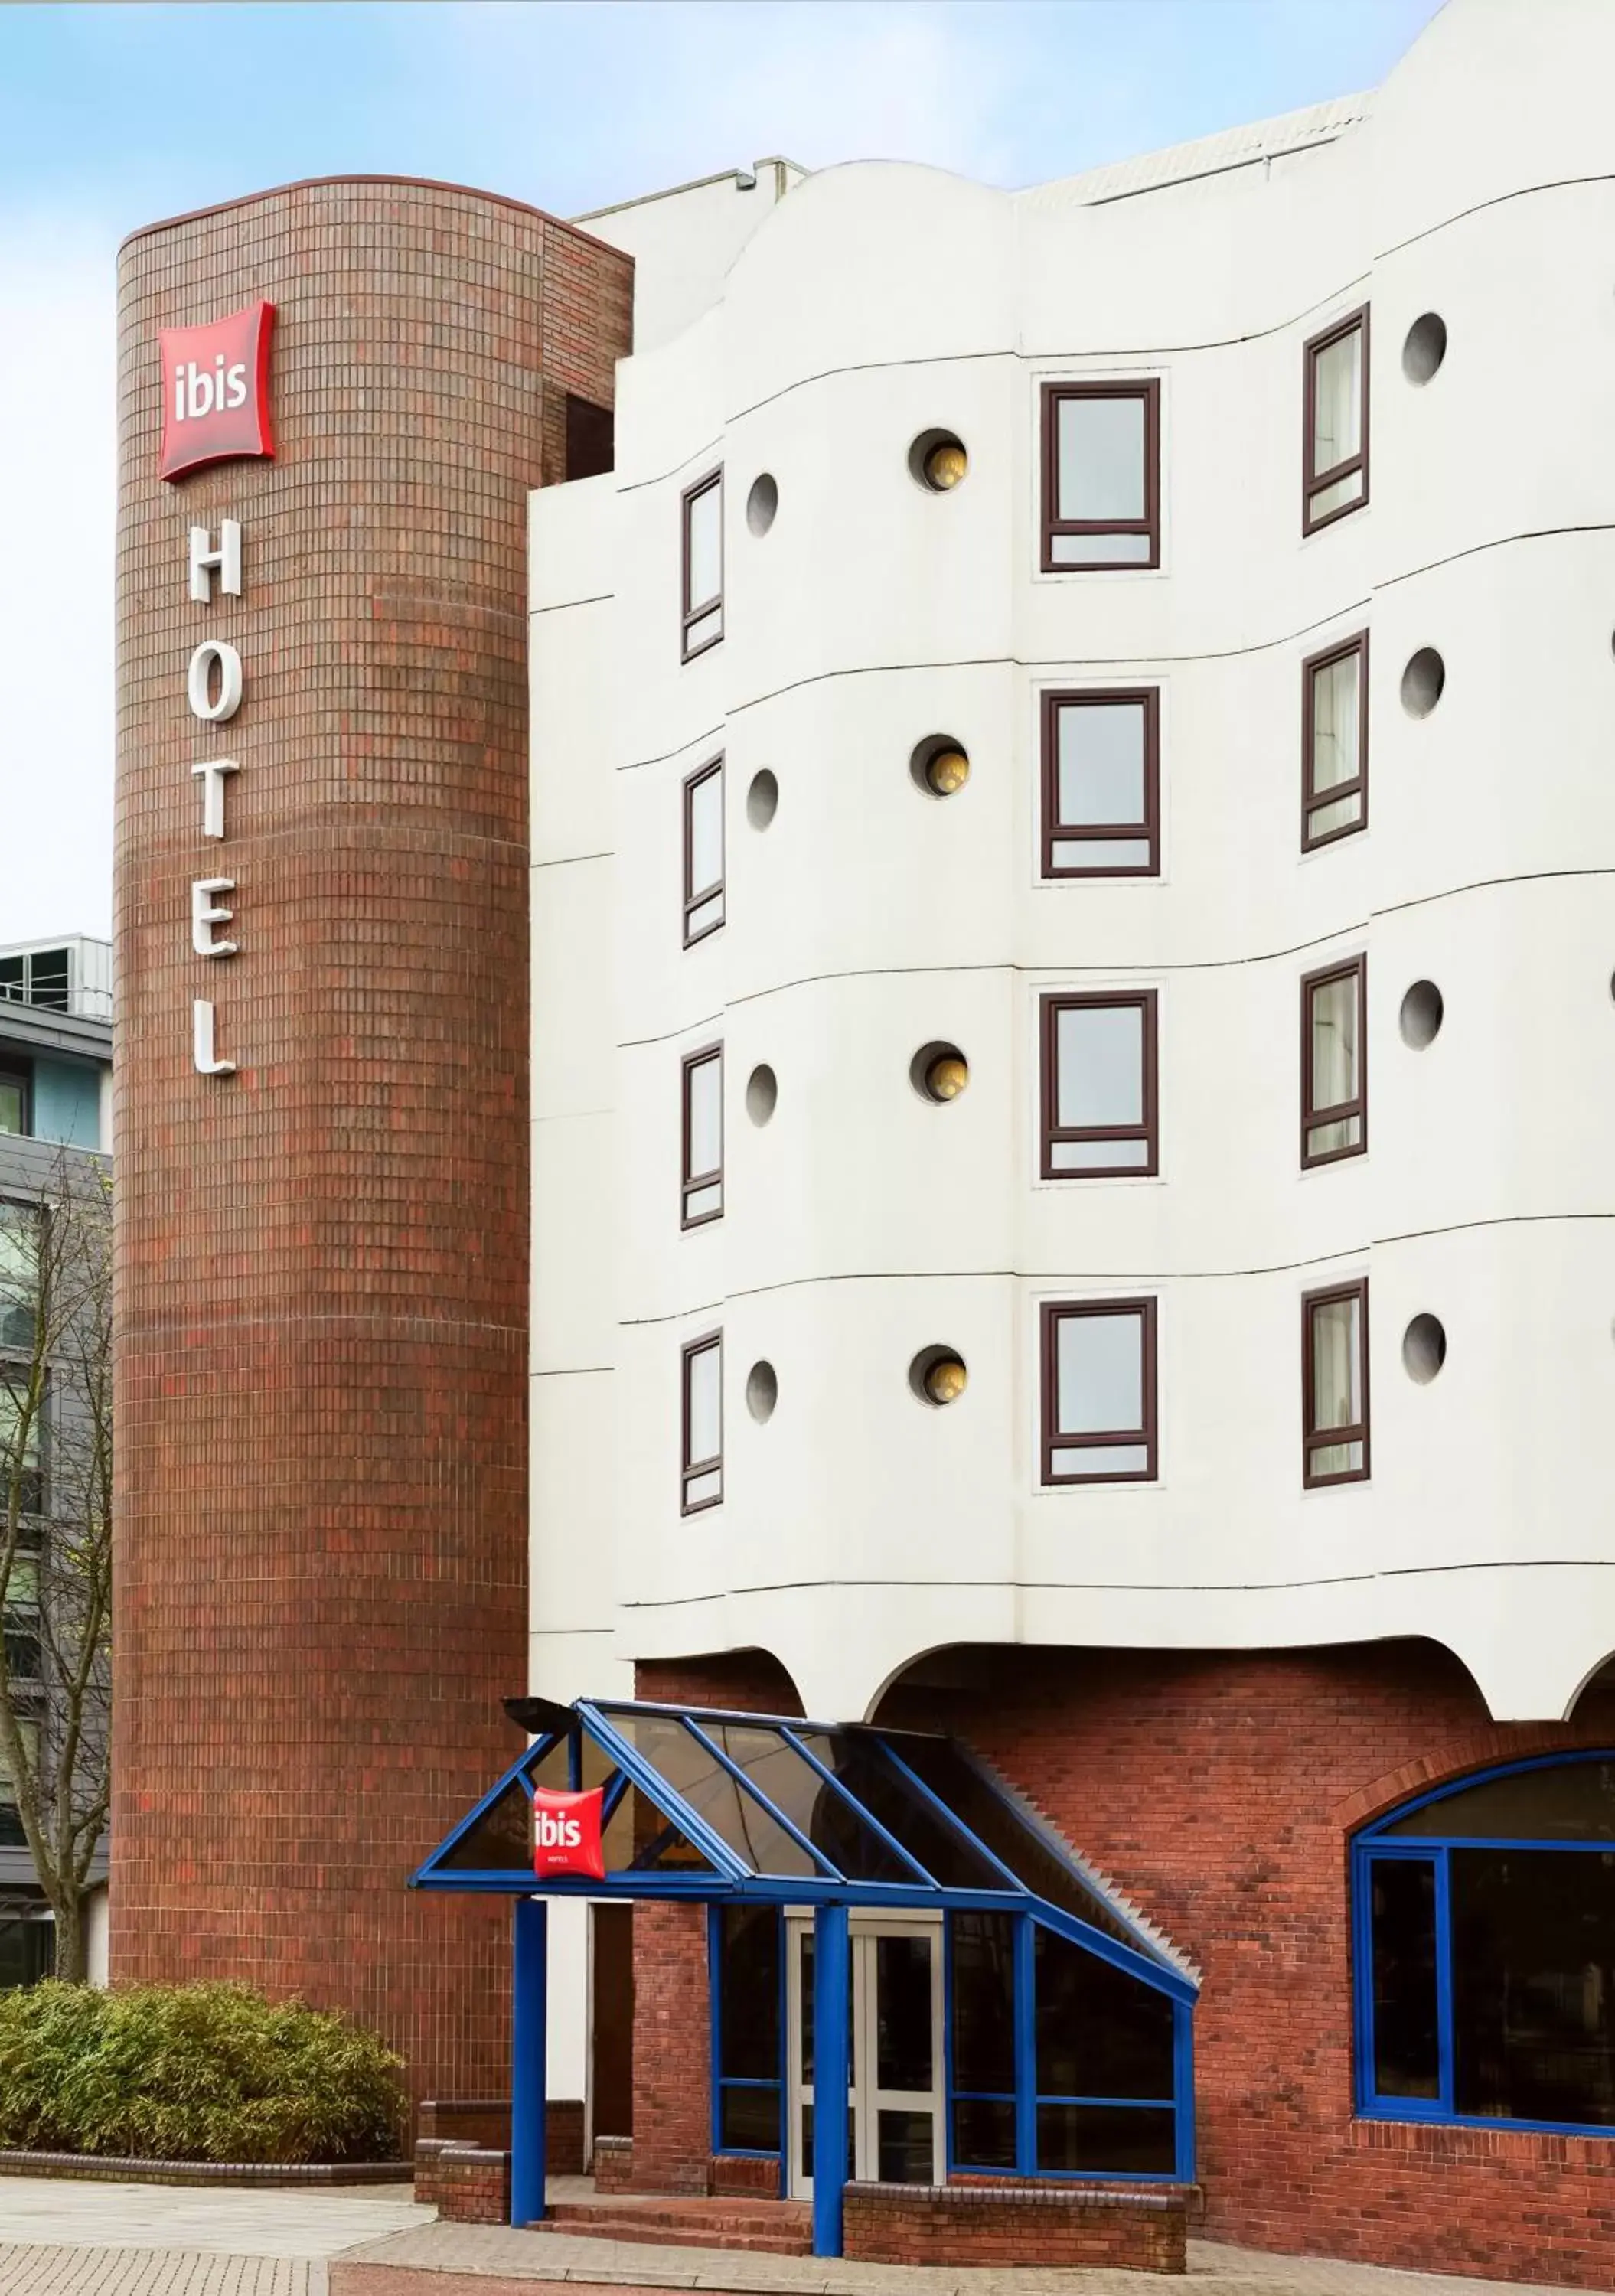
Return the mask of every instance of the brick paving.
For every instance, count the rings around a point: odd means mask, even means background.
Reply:
[[[1191,2242],[1188,2280],[1107,2269],[1071,2272],[880,2266],[681,2248],[659,2251],[586,2236],[441,2223],[405,2198],[366,2191],[235,2193],[15,2178],[0,2181],[0,2296],[537,2296],[546,2287],[610,2287],[617,2296],[701,2290],[736,2296],[1521,2296],[1521,2285],[1417,2274],[1325,2259],[1282,2257]]]

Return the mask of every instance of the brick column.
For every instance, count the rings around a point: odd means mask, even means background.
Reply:
[[[348,2009],[406,2054],[416,2091],[447,2099],[508,2093],[508,1906],[406,1894],[409,1870],[521,1745],[498,1702],[525,1685],[528,1166],[526,507],[570,391],[609,406],[614,357],[627,348],[631,267],[625,258],[519,204],[448,186],[361,178],[299,184],[137,233],[120,261],[117,930],[121,1006],[115,1084],[119,1202],[115,1759],[111,1955],[113,1979],[233,1976]],[[207,321],[263,297],[277,306],[271,389],[278,455],[160,481],[158,329]],[[185,586],[187,527],[242,523],[244,594],[194,604]],[[201,725],[185,704],[186,662],[203,637],[239,649],[246,698],[227,725]],[[230,877],[238,955],[212,964],[191,950],[191,881]],[[233,758],[225,840],[204,840],[194,763]],[[227,1078],[195,1073],[189,1017],[193,997],[213,997]]]

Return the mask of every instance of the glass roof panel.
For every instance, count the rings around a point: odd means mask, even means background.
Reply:
[[[680,1718],[669,1714],[611,1710],[606,1718],[684,1802],[753,1874],[783,1878],[821,1878],[815,1860],[715,1757]]]
[[[1033,1894],[1135,1949],[1148,1950],[1141,1939],[1071,1868],[950,1740],[893,1734],[893,1745],[902,1758]]]
[[[717,1874],[709,1859],[650,1800],[630,1783],[617,1801],[603,1832],[603,1853],[608,1874],[632,1871]],[[582,1734],[581,1777],[584,1789],[609,1786],[619,1775],[615,1759],[585,1730]]]
[[[532,1804],[520,1780],[512,1777],[486,1811],[479,1817],[455,1846],[438,1860],[439,1870],[455,1872],[507,1873],[533,1871]]]
[[[1011,1892],[1003,1875],[962,1839],[889,1759],[877,1734],[868,1730],[803,1728],[796,1734],[868,1811],[942,1888]],[[911,1882],[913,1875],[894,1857],[893,1871],[878,1878]]]
[[[924,1887],[912,1869],[789,1742],[777,1728],[766,1725],[702,1720],[701,1727],[845,1878],[857,1882],[896,1882]]]

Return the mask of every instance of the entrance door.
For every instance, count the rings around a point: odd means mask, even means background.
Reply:
[[[853,1916],[850,1922],[850,2004],[848,2176],[851,2179],[929,2185],[944,2181],[941,1929],[937,1919]],[[791,1915],[787,1922],[791,2192],[806,2199],[812,2191],[814,2092],[814,1934],[811,1918]]]

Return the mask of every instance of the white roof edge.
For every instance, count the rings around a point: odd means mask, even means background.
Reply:
[[[1372,93],[1345,96],[1153,152],[1105,165],[1013,193],[1018,201],[1034,206],[1063,207],[1094,205],[1250,165],[1335,140],[1369,116]]]

